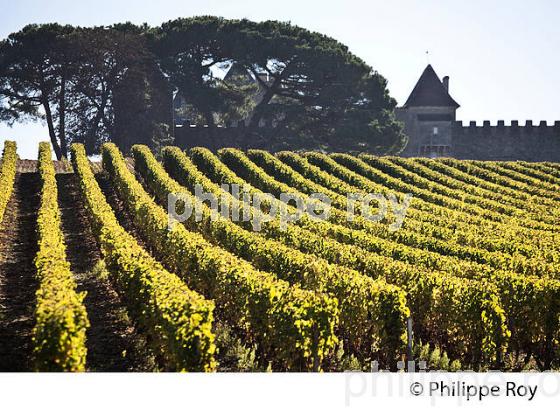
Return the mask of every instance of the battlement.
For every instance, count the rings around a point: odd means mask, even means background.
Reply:
[[[554,121],[551,125],[546,121],[539,121],[538,125],[531,120],[526,120],[524,125],[520,125],[519,121],[515,120],[512,120],[509,125],[506,125],[504,120],[498,120],[494,125],[488,120],[483,120],[482,123],[474,121],[465,122],[463,125],[463,121],[454,121],[452,125],[456,128],[460,127],[465,128],[509,128],[507,127],[516,128],[522,127],[525,128],[533,128],[546,129],[548,128],[552,130],[560,129],[560,121]]]
[[[467,159],[502,160],[555,161],[560,160],[560,120],[549,124],[545,121],[534,122],[528,119],[522,125],[516,119],[507,124],[502,120],[493,123],[487,120],[481,122],[471,121],[464,123],[460,121],[454,121],[451,128],[452,138],[452,155],[458,158]]]
[[[220,125],[214,127],[210,127],[207,125],[199,125],[193,124],[188,121],[181,123],[176,123],[175,126],[176,129],[186,129],[191,130],[212,128],[213,129],[241,128],[248,128],[244,119],[239,121],[233,121],[224,126]],[[261,119],[257,125],[258,128],[275,128],[278,126],[276,121]]]
[[[494,123],[486,120],[481,122],[471,121],[464,123],[461,121],[454,121],[452,125],[452,132],[454,136],[467,136],[489,138],[507,138],[511,137],[530,138],[537,138],[536,143],[539,139],[548,138],[560,139],[560,120],[550,124],[545,121],[541,121],[536,123],[531,120],[526,120],[524,124],[520,124],[518,120],[512,120],[507,126],[504,120],[500,120]]]
[[[189,148],[200,146],[215,150],[224,147],[232,147],[244,149],[254,148],[261,149],[266,149],[271,151],[278,150],[277,146],[282,145],[282,140],[274,124],[262,122],[254,129],[246,126],[244,122],[240,121],[239,123],[233,123],[228,126],[223,126],[209,127],[206,125],[193,125],[186,123],[180,126],[175,126],[174,131],[174,144],[182,148]]]

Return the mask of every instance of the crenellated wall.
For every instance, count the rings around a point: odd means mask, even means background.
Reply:
[[[496,160],[554,161],[560,162],[560,121],[555,121],[553,125],[548,125],[546,121],[542,121],[537,124],[528,119],[523,126],[517,121],[511,121],[511,125],[506,125],[504,121],[499,121],[493,125],[489,121],[485,121],[480,125],[473,121],[465,124],[461,121],[454,121],[452,127],[452,156],[461,159]]]
[[[420,148],[427,145],[433,145],[437,147],[450,147],[439,152],[437,156],[449,156],[460,159],[547,161],[560,162],[560,121],[556,121],[553,125],[548,125],[545,121],[535,124],[530,120],[521,126],[518,121],[513,121],[507,126],[503,120],[493,124],[488,121],[482,123],[455,121],[432,117],[419,119],[418,113],[414,112],[405,117],[401,114],[399,119],[406,124],[405,132],[412,137],[402,155],[407,157],[428,156]],[[175,144],[183,148],[202,146],[215,150],[224,147],[235,147],[243,149],[256,148],[277,151],[297,147],[298,141],[293,141],[287,136],[278,136],[272,128],[264,126],[252,130],[243,126],[210,128],[202,126],[191,126],[175,127]],[[423,110],[421,115],[442,115]],[[434,127],[438,127],[438,135],[431,135]]]
[[[284,135],[280,133],[274,128],[265,123],[259,125],[257,129],[246,127],[242,121],[239,125],[227,127],[215,127],[184,125],[186,126],[175,127],[174,134],[175,145],[185,149],[200,146],[213,150],[217,150],[224,147],[231,147],[243,149],[264,149],[272,151],[276,151],[288,149],[296,144],[297,141],[293,141],[289,135]]]

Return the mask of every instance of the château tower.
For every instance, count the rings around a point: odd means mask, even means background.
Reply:
[[[449,94],[449,77],[445,76],[441,82],[432,66],[428,65],[423,72],[403,107],[397,108],[396,113],[397,119],[403,122],[405,134],[409,137],[409,141],[402,155],[409,157],[416,156],[438,157],[443,156],[453,156],[452,131],[453,125],[456,118],[456,111],[459,105]]]

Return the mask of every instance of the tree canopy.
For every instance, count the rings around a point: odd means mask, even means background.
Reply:
[[[125,149],[133,142],[151,143],[156,140],[168,138],[172,126],[172,95],[179,94],[192,121],[212,127],[234,121],[245,121],[248,132],[258,134],[260,124],[274,124],[275,133],[301,146],[315,146],[346,150],[354,148],[371,149],[376,146],[392,146],[401,139],[401,130],[393,116],[394,101],[389,95],[384,78],[351,52],[341,43],[324,35],[283,22],[269,21],[258,23],[247,20],[230,20],[209,16],[173,20],[154,28],[127,23],[106,27],[83,28],[53,24],[27,26],[0,43],[0,120],[12,124],[17,121],[40,120],[46,122],[55,153],[59,158],[67,155],[67,145],[73,141],[84,142],[89,152],[95,152],[103,141],[112,140]]]
[[[10,124],[17,121],[45,119],[47,123],[51,142],[58,158],[67,154],[65,131],[65,112],[64,103],[61,107],[59,101],[66,102],[65,87],[68,65],[69,45],[65,38],[74,31],[74,27],[55,24],[31,25],[24,27],[21,31],[12,34],[0,44],[0,118]]]

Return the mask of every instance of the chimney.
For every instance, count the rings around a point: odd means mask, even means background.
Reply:
[[[449,76],[445,76],[444,78],[443,76],[442,83],[443,85],[447,92],[448,91],[449,93]]]

